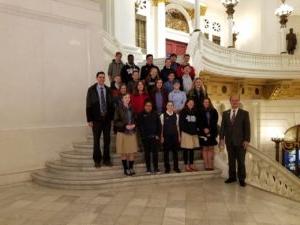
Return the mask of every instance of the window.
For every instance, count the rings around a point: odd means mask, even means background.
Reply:
[[[221,43],[221,41],[220,36],[216,36],[214,35],[212,36],[213,40],[212,39],[213,43],[220,45]]]
[[[146,16],[136,15],[136,46],[141,48],[143,52],[146,52],[147,45],[146,42]]]

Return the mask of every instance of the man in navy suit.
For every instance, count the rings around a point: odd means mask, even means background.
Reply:
[[[230,96],[231,109],[223,112],[220,134],[220,146],[223,147],[225,142],[226,144],[228,154],[229,174],[229,178],[224,183],[231,183],[237,181],[236,170],[236,161],[238,166],[238,177],[240,184],[240,186],[245,187],[246,185],[245,180],[246,176],[245,161],[246,150],[248,145],[250,141],[250,127],[249,112],[239,108],[240,104],[240,100],[239,96]]]
[[[88,89],[86,101],[86,114],[88,125],[92,128],[93,134],[93,159],[95,163],[95,168],[101,167],[102,155],[100,147],[100,137],[103,132],[104,149],[103,147],[103,164],[107,166],[112,166],[110,155],[110,134],[112,117],[113,113],[112,102],[112,97],[110,88],[105,85],[105,72],[98,72],[96,76],[97,82]]]

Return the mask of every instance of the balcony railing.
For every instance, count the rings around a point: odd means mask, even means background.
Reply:
[[[191,56],[193,60],[193,64],[196,68],[197,71],[205,71],[221,75],[243,77],[260,78],[283,79],[291,79],[300,78],[300,56],[266,54],[262,54],[245,52],[230,48],[226,48],[215,44],[204,37],[204,35],[199,32],[197,32],[192,34],[187,51]]]

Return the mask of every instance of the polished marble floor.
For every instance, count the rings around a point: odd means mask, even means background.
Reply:
[[[154,184],[143,186],[120,188],[105,190],[80,191],[51,189],[28,183],[16,186],[0,188],[0,225],[201,225],[300,225],[300,204],[259,190],[251,187],[241,188],[236,184],[225,185],[222,179],[214,179],[171,184]]]

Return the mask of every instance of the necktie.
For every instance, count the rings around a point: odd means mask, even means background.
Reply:
[[[103,87],[101,87],[100,90],[100,102],[101,102],[100,104],[101,108],[101,112],[104,113],[108,112],[107,111],[105,97]]]
[[[234,108],[231,119],[231,123],[234,124],[236,116],[236,111]]]

